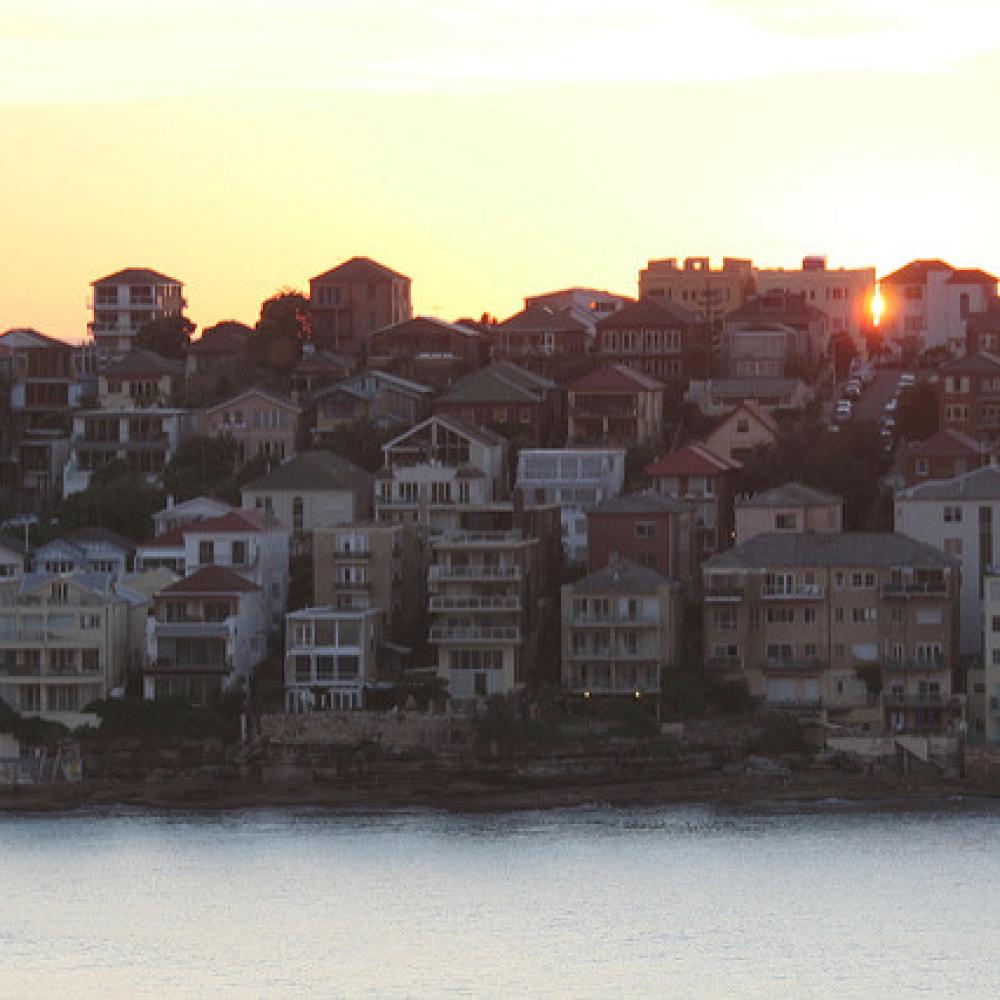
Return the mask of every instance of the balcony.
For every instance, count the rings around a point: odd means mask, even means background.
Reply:
[[[333,589],[336,591],[347,591],[356,592],[367,591],[371,585],[370,581],[346,580],[333,580]]]
[[[764,586],[761,590],[761,598],[768,600],[817,600],[823,598],[823,586],[818,584],[804,584],[797,587],[774,587]]]
[[[787,671],[799,673],[809,673],[820,672],[826,668],[823,661],[815,657],[808,657],[804,658],[792,658],[768,659],[763,662],[762,669],[766,672],[778,672]]]
[[[336,548],[333,553],[334,560],[339,561],[349,561],[353,562],[360,561],[366,561],[371,559],[371,551],[368,549],[348,549]]]
[[[574,677],[568,677],[564,682],[564,686],[572,693],[598,695],[616,695],[635,698],[636,691],[644,695],[655,695],[660,693],[660,684],[655,681],[638,680],[634,683],[627,683],[616,678],[612,680],[597,680],[593,682],[586,682]]]
[[[703,593],[703,597],[706,602],[712,603],[741,602],[745,596],[745,589],[741,587],[707,587]]]
[[[522,576],[521,567],[514,565],[431,565],[428,578],[432,581],[467,581],[520,580]]]
[[[433,612],[496,612],[500,611],[519,612],[522,607],[520,596],[505,596],[489,597],[432,595],[429,602],[429,610]]]
[[[166,621],[156,620],[155,625],[155,635],[162,638],[191,636],[227,638],[235,633],[235,619],[230,619],[226,621],[216,622],[192,619],[184,621]]]
[[[200,663],[184,661],[163,657],[158,657],[147,665],[146,672],[150,673],[199,674],[223,674],[231,672],[234,666],[234,661],[230,656],[223,660]]]
[[[706,668],[723,672],[738,671],[743,671],[743,658],[740,656],[714,656],[705,658],[705,664]]]
[[[434,541],[434,548],[457,547],[507,546],[527,541],[520,531],[456,531],[445,533]]]
[[[883,705],[888,708],[941,708],[950,704],[952,700],[950,696],[937,693],[897,693],[891,692],[883,692]]]
[[[902,599],[914,597],[940,597],[947,594],[947,583],[943,581],[928,581],[921,582],[912,581],[908,582],[891,582],[883,584],[881,591],[883,598],[891,598]]]
[[[430,628],[429,639],[432,643],[470,642],[501,643],[517,643],[521,641],[521,629],[517,626],[457,626],[435,625]]]
[[[903,672],[937,672],[949,669],[944,657],[923,658],[890,658],[885,661],[884,666],[886,672],[894,673]]]

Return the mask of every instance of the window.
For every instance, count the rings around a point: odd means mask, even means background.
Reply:
[[[876,622],[877,618],[877,609],[874,607],[865,607],[861,608],[852,608],[852,621],[856,624],[868,624]]]
[[[636,522],[634,525],[634,536],[638,538],[652,538],[656,536],[656,526],[655,522]]]
[[[767,620],[768,624],[794,624],[794,609],[784,607],[770,608],[767,609]]]
[[[766,649],[766,655],[768,660],[774,661],[789,660],[793,658],[794,654],[794,646],[790,643],[768,643]]]
[[[736,423],[736,433],[743,434],[749,433],[749,420],[745,418],[739,418]]]
[[[806,608],[804,611],[804,620],[806,624],[814,624],[816,621],[816,612],[815,608]]]
[[[844,573],[841,571],[837,571],[834,576],[835,584],[836,587],[840,588],[844,586]]]
[[[198,557],[200,565],[210,565],[214,563],[214,544],[211,540],[199,542]]]
[[[899,624],[903,622],[903,612],[901,608],[895,607],[891,609],[891,622],[895,624]]]
[[[943,519],[945,523],[956,523],[962,521],[962,508],[958,506],[945,506],[943,509]]]
[[[303,532],[304,520],[304,502],[302,496],[297,496],[293,498],[292,507],[292,523],[293,534],[297,536],[301,536]]]
[[[239,566],[247,564],[247,543],[242,540],[232,541],[231,552],[231,561],[234,566]]]
[[[851,575],[851,585],[853,589],[873,589],[876,585],[876,574],[873,572],[853,572]]]
[[[845,656],[845,645],[841,643],[837,643],[834,648],[835,650],[835,656],[839,659],[843,659]]]
[[[738,614],[736,608],[723,607],[723,608],[713,608],[713,627],[718,630],[736,630],[738,626]]]
[[[924,458],[918,458],[915,462],[915,474],[919,476],[927,476],[929,473],[929,460]]]
[[[805,643],[803,650],[805,656],[812,658],[816,657],[818,652],[817,645],[814,643]]]
[[[775,531],[793,531],[797,530],[797,516],[793,513],[780,513],[775,515]]]
[[[835,623],[842,623],[844,620],[844,609],[841,607],[837,607],[835,610]]]

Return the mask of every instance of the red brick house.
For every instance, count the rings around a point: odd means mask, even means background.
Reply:
[[[541,305],[532,305],[498,325],[493,333],[492,356],[496,359],[504,359],[526,363],[558,354],[582,356],[587,353],[589,336],[586,326],[565,311]]]
[[[661,441],[665,385],[651,376],[620,364],[600,368],[571,383],[568,388],[568,442],[575,445],[584,444],[618,445],[655,444]]]
[[[906,450],[904,471],[905,485],[909,487],[926,481],[951,479],[990,463],[990,453],[979,441],[960,431],[953,429],[944,429],[923,441],[911,443]]]
[[[665,381],[686,384],[689,376],[685,364],[685,348],[697,324],[696,316],[680,306],[643,299],[625,306],[621,310],[603,318],[597,324],[597,352],[606,363],[624,365]]]
[[[993,440],[1000,436],[1000,356],[982,352],[952,360],[939,368],[939,390],[940,428],[956,430],[981,440]]]
[[[450,323],[433,317],[419,316],[377,331],[370,339],[368,349],[368,363],[374,367],[383,367],[397,361],[412,377],[409,366],[422,365],[445,367],[452,365],[462,365],[472,368],[480,368],[489,361],[489,339],[482,331],[462,323]]]

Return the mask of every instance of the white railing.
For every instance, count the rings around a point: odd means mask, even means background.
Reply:
[[[520,628],[516,626],[459,626],[435,625],[430,628],[430,641],[435,642],[467,641],[488,642],[518,642],[521,638]]]

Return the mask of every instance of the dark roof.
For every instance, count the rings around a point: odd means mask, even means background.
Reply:
[[[246,509],[239,509],[230,511],[217,517],[206,518],[190,522],[182,526],[183,534],[236,534],[243,533],[248,531],[258,533],[266,531],[268,526],[265,516],[261,511]]]
[[[207,566],[167,587],[160,594],[174,594],[181,593],[198,595],[207,594],[247,593],[261,590],[257,585],[223,566]]]
[[[498,330],[529,332],[586,332],[586,327],[563,310],[554,310],[547,306],[537,305],[528,307],[499,324]]]
[[[975,438],[955,429],[947,428],[939,431],[925,440],[911,443],[907,449],[907,455],[914,457],[948,457],[958,455],[983,455],[983,447]]]
[[[91,282],[92,287],[106,284],[115,285],[129,284],[134,285],[161,284],[182,284],[178,280],[151,269],[143,268],[127,268]]]
[[[720,455],[698,441],[668,453],[646,467],[644,471],[647,476],[658,477],[685,475],[713,475],[732,470],[739,470],[743,465],[739,462]]]
[[[28,347],[72,349],[72,345],[64,341],[51,337],[31,328],[12,328],[0,335],[0,346],[16,348],[23,348]]]
[[[600,368],[585,375],[571,384],[568,389],[573,392],[604,391],[623,391],[632,392],[642,390],[663,390],[665,387],[663,383],[644,373],[619,364]]]
[[[995,288],[998,282],[998,278],[980,269],[974,268],[967,269],[955,269],[951,276],[947,280],[947,284],[985,284]]]
[[[324,372],[334,371],[339,372],[350,372],[352,363],[344,356],[323,350],[317,350],[306,356],[299,362],[295,369],[295,373]]]
[[[447,392],[441,396],[439,402],[450,403],[480,402],[484,403],[505,402],[522,403],[537,403],[542,401],[545,391],[557,388],[554,383],[508,362],[500,362],[475,371],[457,380]]]
[[[647,297],[625,306],[621,309],[602,318],[597,323],[598,331],[626,329],[644,329],[662,327],[673,329],[679,325],[686,326],[697,324],[698,320],[695,315],[682,307],[672,303],[655,301]]]
[[[200,338],[190,344],[189,351],[198,354],[233,354],[242,352],[246,347],[247,341],[253,332],[252,328],[236,321],[223,321],[210,328],[204,330]]]
[[[659,513],[676,514],[683,513],[689,509],[682,501],[648,490],[647,490],[609,498],[589,513],[594,514],[644,514]]]
[[[482,325],[465,319],[454,322],[450,322],[434,317],[418,316],[383,328],[376,333],[379,338],[416,336],[422,333],[450,333],[469,338],[480,338],[487,329],[492,331],[493,327],[482,328]]]
[[[353,257],[339,265],[310,279],[313,282],[332,280],[354,282],[398,279],[411,280],[406,276],[393,270],[367,257]]]
[[[879,284],[925,284],[928,274],[933,271],[947,270],[952,273],[955,269],[940,259],[919,259],[911,262],[896,271],[889,274],[879,280]]]
[[[1000,374],[1000,357],[988,352],[980,352],[970,355],[966,355],[952,360],[940,366],[939,371],[945,373],[957,372],[962,373],[995,375]]]
[[[140,548],[145,549],[151,549],[184,548],[184,532],[185,524],[171,529],[142,543]]]
[[[780,291],[769,291],[752,298],[726,315],[725,322],[727,329],[734,324],[757,323],[763,320],[791,325],[817,322],[825,318],[825,312],[807,303],[805,293],[787,293]]]
[[[642,566],[625,559],[620,559],[578,580],[573,586],[573,593],[600,593],[652,594],[661,586],[680,586],[676,582],[648,567]]]
[[[506,445],[506,438],[487,428],[474,425],[450,413],[436,413],[420,423],[404,431],[396,437],[385,443],[384,448],[392,448],[398,443],[421,431],[430,424],[436,422],[461,435],[489,446]]]
[[[714,430],[718,429],[738,418],[739,412],[744,411],[753,417],[771,433],[776,435],[779,429],[779,424],[772,414],[762,408],[752,400],[744,400],[733,410],[720,419]]]
[[[738,499],[736,504],[741,507],[781,507],[791,505],[828,505],[842,502],[842,498],[832,493],[796,482],[789,482],[782,485],[746,498]]]
[[[769,533],[756,536],[740,545],[711,557],[704,565],[706,570],[721,570],[738,569],[757,570],[788,566],[814,566],[847,567],[880,566],[942,569],[958,565],[958,561],[940,550],[899,533]]]
[[[183,368],[182,362],[169,360],[154,352],[146,350],[133,350],[127,354],[119,361],[108,367],[102,374],[105,378],[135,376],[146,376],[181,375]]]
[[[791,378],[746,377],[742,378],[723,379],[715,378],[708,381],[707,386],[710,395],[726,398],[738,397],[743,401],[762,396],[780,396],[794,393],[797,387],[802,384],[800,380]]]
[[[274,468],[267,474],[245,485],[243,491],[302,490],[341,490],[348,489],[361,493],[371,492],[371,476],[363,469],[355,465],[342,456],[330,451],[318,450],[303,452]]]
[[[210,413],[229,406],[248,396],[260,396],[288,409],[301,412],[301,407],[292,399],[279,393],[257,386],[253,386],[228,399],[206,407],[205,412]]]
[[[125,552],[132,552],[135,547],[135,543],[124,536],[108,529],[83,527],[72,530],[60,537],[77,545],[89,543],[110,544]]]
[[[942,500],[1000,500],[1000,468],[993,465],[986,465],[949,480],[936,480],[912,486],[895,494],[897,499]]]

